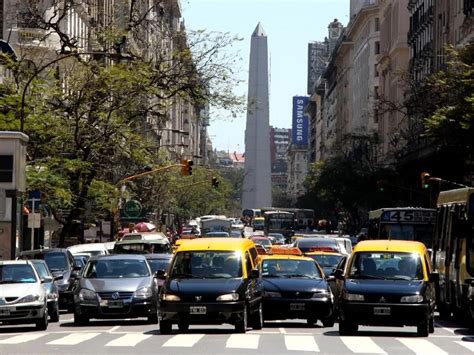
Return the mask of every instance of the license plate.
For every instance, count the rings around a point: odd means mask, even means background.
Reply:
[[[303,303],[291,303],[290,306],[290,310],[299,311],[305,310],[305,304]]]
[[[206,314],[207,310],[205,306],[191,306],[190,309],[190,314]]]
[[[10,314],[10,309],[6,308],[4,309],[0,309],[0,316],[9,316]]]
[[[119,300],[115,300],[111,301],[108,301],[108,304],[107,304],[109,308],[123,308],[123,301]]]
[[[374,315],[390,315],[391,313],[391,308],[389,307],[374,307]]]

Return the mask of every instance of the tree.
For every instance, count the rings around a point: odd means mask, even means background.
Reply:
[[[24,123],[25,131],[30,137],[28,148],[28,189],[39,189],[58,220],[63,224],[60,236],[61,245],[66,237],[78,235],[87,210],[104,215],[115,208],[119,197],[118,183],[125,177],[142,171],[148,167],[167,165],[166,156],[160,153],[157,139],[145,139],[144,135],[166,124],[175,105],[192,108],[198,113],[205,105],[215,105],[232,111],[242,109],[242,99],[232,93],[236,82],[231,65],[237,59],[225,51],[238,39],[227,34],[207,33],[202,31],[186,32],[184,28],[174,32],[166,19],[155,14],[157,7],[168,5],[166,1],[156,1],[151,8],[144,8],[139,1],[115,2],[121,11],[116,11],[117,16],[106,23],[99,21],[90,21],[92,39],[88,44],[95,49],[88,53],[81,45],[85,39],[76,37],[67,32],[63,22],[71,11],[79,11],[80,2],[56,0],[45,9],[40,1],[29,1],[24,9],[35,26],[49,32],[48,36],[59,39],[58,53],[49,51],[41,56],[25,48],[18,63],[8,62],[14,75],[11,81],[2,84],[0,102],[1,113],[0,129],[17,130]],[[152,189],[153,194],[143,195],[149,205],[159,200],[166,206],[173,204],[173,197],[162,189]],[[134,192],[143,190],[139,184],[150,179],[135,182]],[[162,181],[171,174],[164,174],[156,180]],[[69,211],[65,216],[58,213],[60,209]],[[164,41],[170,45],[171,49],[163,46]],[[38,63],[32,66],[24,63]]]

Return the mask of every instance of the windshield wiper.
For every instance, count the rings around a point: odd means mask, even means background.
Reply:
[[[387,278],[380,276],[372,275],[368,275],[364,274],[362,275],[350,275],[349,279],[350,278],[359,279],[375,279],[384,280]]]
[[[401,280],[408,281],[417,280],[409,276],[392,276],[390,277],[386,277],[386,279],[391,280]]]
[[[312,279],[316,277],[308,275],[302,274],[288,274],[290,275],[285,275],[290,278],[295,277],[310,278]]]

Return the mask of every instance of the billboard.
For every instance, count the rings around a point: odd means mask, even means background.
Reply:
[[[305,96],[293,96],[293,108],[292,115],[293,113],[292,124],[292,139],[291,143],[294,145],[308,145],[308,116],[305,111],[309,101],[309,97]]]

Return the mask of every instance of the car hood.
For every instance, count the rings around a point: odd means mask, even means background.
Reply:
[[[366,294],[364,295],[387,293],[385,294],[404,295],[421,293],[425,287],[425,283],[421,280],[414,280],[410,281],[406,280],[384,280],[362,279],[347,279],[345,282],[345,288],[348,293]]]
[[[30,294],[38,294],[43,295],[45,291],[44,290],[41,284],[35,283],[17,283],[13,284],[0,284],[0,297],[16,297],[20,298]]]
[[[129,278],[107,279],[87,279],[85,278],[81,279],[81,288],[86,288],[98,292],[135,292],[139,288],[149,286],[152,284],[151,277],[146,277],[144,278]]]
[[[222,294],[234,292],[237,292],[243,283],[242,279],[171,279],[166,282],[166,289],[172,292],[185,295],[193,295],[197,294],[205,296],[206,295]]]
[[[293,292],[297,291],[302,292],[312,292],[323,289],[326,290],[328,289],[327,282],[323,279],[296,278],[263,278],[263,286],[265,291],[289,292]]]

